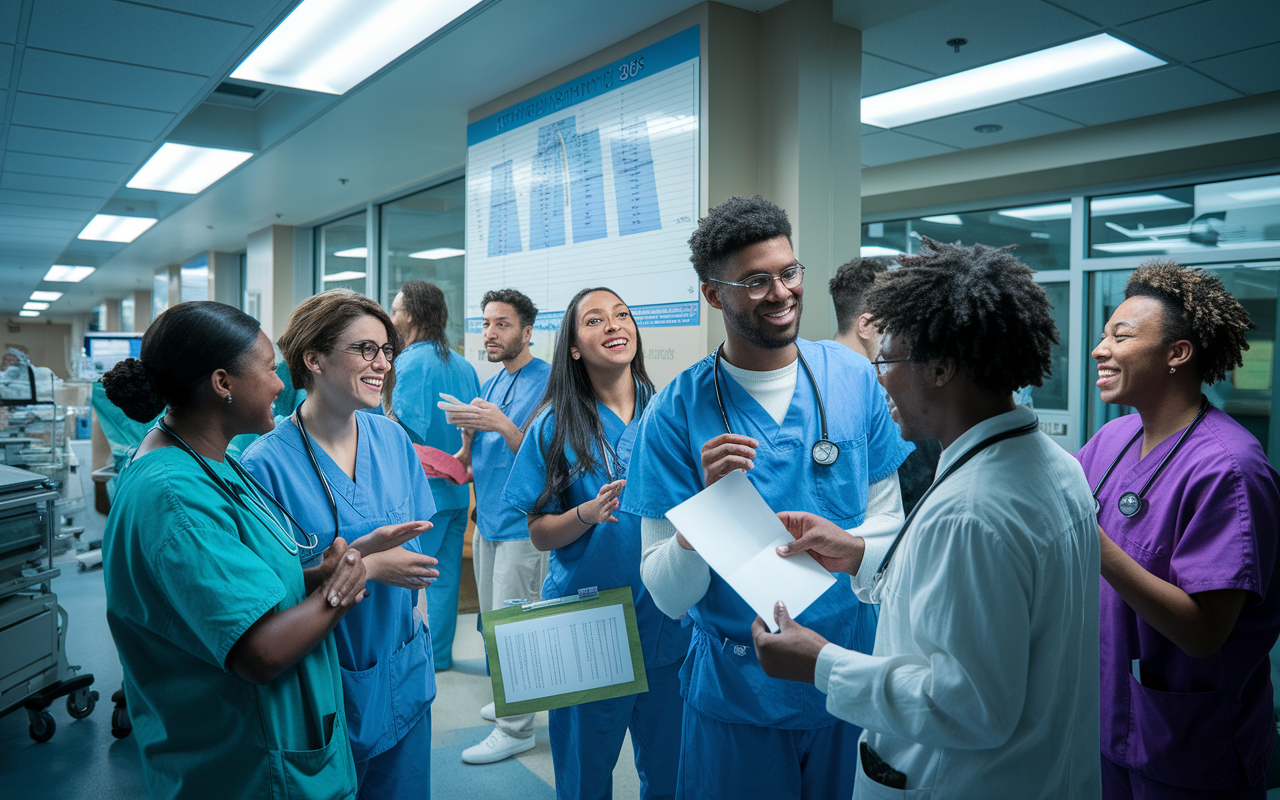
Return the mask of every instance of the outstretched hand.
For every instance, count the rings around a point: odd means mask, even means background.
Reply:
[[[426,521],[412,521],[379,527],[352,541],[350,547],[360,552],[364,557],[400,546],[417,536],[431,529],[433,524]]]
[[[626,483],[624,478],[602,485],[595,498],[580,505],[577,512],[583,522],[590,524],[601,524],[607,522],[619,522],[614,515],[620,504],[618,499]]]
[[[857,573],[861,565],[865,548],[863,539],[853,535],[828,520],[809,512],[779,512],[778,517],[796,541],[777,548],[778,555],[785,558],[806,551],[825,569],[833,573],[841,572],[853,575]]]
[[[815,680],[816,663],[819,653],[828,642],[824,637],[792,620],[783,601],[778,601],[774,608],[774,618],[780,629],[778,633],[771,633],[763,619],[757,616],[752,626],[753,641],[758,660],[767,675],[776,678],[813,684]]]

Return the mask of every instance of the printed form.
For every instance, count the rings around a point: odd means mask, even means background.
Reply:
[[[497,650],[501,655],[502,682],[507,704],[562,694],[628,683],[635,680],[623,606],[610,605],[602,607],[501,624],[494,627]]]

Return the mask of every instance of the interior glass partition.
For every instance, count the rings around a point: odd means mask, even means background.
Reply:
[[[923,236],[942,242],[981,243],[995,247],[1017,245],[1016,255],[1025,264],[1039,271],[1067,270],[1070,266],[1070,229],[1071,205],[1069,201],[1055,203],[984,211],[934,215],[899,221],[867,223],[862,226],[861,256],[891,256],[917,253]]]
[[[367,212],[362,212],[319,226],[316,230],[316,252],[320,259],[320,291],[338,288],[347,288],[362,294],[368,294],[368,253]]]
[[[382,276],[381,303],[388,310],[400,287],[408,280],[417,279],[435,283],[445,295],[449,316],[446,332],[450,344],[460,352],[464,339],[464,259],[465,237],[464,228],[465,182],[462,178],[381,205],[381,272]]]

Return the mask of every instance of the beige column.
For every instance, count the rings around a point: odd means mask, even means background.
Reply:
[[[249,235],[247,243],[246,271],[245,278],[246,311],[257,316],[263,328],[273,341],[279,338],[285,327],[294,305],[295,278],[294,231],[290,226],[272,225]]]

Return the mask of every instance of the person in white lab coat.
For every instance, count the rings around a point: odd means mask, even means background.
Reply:
[[[774,610],[781,631],[773,635],[759,618],[752,629],[758,658],[770,676],[812,683],[827,695],[827,711],[864,728],[854,797],[1093,798],[1100,794],[1098,633],[1099,541],[1091,492],[1075,459],[1039,431],[1034,411],[1014,405],[1013,390],[1039,384],[1050,371],[1051,348],[1058,340],[1048,301],[1029,270],[1004,249],[939,244],[926,239],[920,255],[902,258],[902,268],[888,274],[867,294],[867,308],[885,335],[874,363],[905,439],[937,437],[943,446],[937,477],[880,563],[863,563],[864,541],[816,515],[791,511],[778,514],[797,540],[778,552],[785,556],[807,551],[830,571],[848,573],[861,599],[882,604],[873,654],[842,649],[792,620],[782,602]]]

